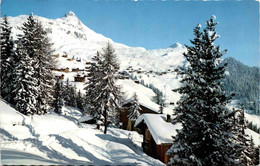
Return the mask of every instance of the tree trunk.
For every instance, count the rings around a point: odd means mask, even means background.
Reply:
[[[108,133],[107,132],[107,108],[105,106],[104,115],[104,134]]]

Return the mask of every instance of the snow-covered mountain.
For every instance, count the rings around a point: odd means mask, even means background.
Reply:
[[[146,70],[151,70],[164,71],[167,69],[180,65],[183,61],[182,53],[185,51],[184,47],[178,43],[171,45],[168,49],[163,49],[147,50],[141,47],[130,47],[123,44],[118,43],[114,42],[110,39],[102,35],[97,33],[90,29],[81,22],[74,13],[70,11],[64,17],[55,19],[48,19],[41,17],[35,16],[42,24],[47,31],[50,39],[54,45],[53,47],[56,53],[62,55],[66,53],[70,57],[81,58],[83,61],[82,65],[87,61],[89,61],[93,55],[95,55],[96,51],[101,50],[105,46],[107,42],[111,42],[115,49],[119,59],[121,63],[121,70],[125,69],[129,66],[141,67]],[[10,24],[13,28],[13,34],[14,38],[21,33],[20,28],[23,22],[25,22],[28,16],[22,15],[15,17],[8,17]],[[59,65],[62,67],[64,67],[68,65],[61,57]],[[73,64],[69,64],[72,67],[78,67],[78,62]]]
[[[79,68],[84,69],[86,65],[86,62],[91,61],[91,58],[109,42],[113,45],[120,63],[120,70],[123,71],[131,68],[132,72],[130,72],[140,80],[144,80],[145,84],[152,84],[156,87],[164,92],[168,102],[177,102],[179,95],[171,91],[179,86],[179,81],[174,70],[175,68],[184,64],[184,58],[182,54],[186,49],[179,43],[172,44],[169,48],[163,49],[146,50],[145,48],[139,47],[130,47],[113,41],[113,40],[95,32],[82,23],[73,12],[69,11],[64,17],[55,19],[49,19],[37,16],[33,16],[40,21],[48,33],[48,36],[53,44],[54,53],[60,55],[57,59],[57,67],[60,68],[64,67],[75,68]],[[21,15],[16,17],[8,17],[8,19],[12,28],[12,35],[15,40],[22,32],[20,28],[25,21],[27,21],[28,16],[24,15]],[[65,78],[72,80],[75,73],[65,73]],[[81,62],[73,61],[69,61],[66,59],[75,57],[73,58],[76,59],[81,59]],[[61,57],[65,54],[69,56],[67,58]]]

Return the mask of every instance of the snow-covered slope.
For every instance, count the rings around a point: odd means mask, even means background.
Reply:
[[[140,135],[135,132],[131,132],[113,128],[109,128],[108,132],[105,136],[101,130],[96,130],[94,125],[79,125],[77,119],[82,116],[80,111],[71,107],[63,107],[63,115],[50,114],[39,116],[34,114],[33,118],[21,114],[0,99],[0,119],[1,125],[0,130],[1,146],[0,144],[1,154],[1,163],[5,165],[48,165],[52,164],[69,165],[87,165],[91,164],[98,165],[163,165],[161,162],[150,157],[143,153],[140,147],[142,139]]]

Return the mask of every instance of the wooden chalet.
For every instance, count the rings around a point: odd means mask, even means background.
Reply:
[[[69,68],[68,67],[66,68],[57,69],[61,72],[65,72],[68,73],[69,72]]]
[[[79,68],[72,68],[72,72],[79,72]]]
[[[141,82],[138,80],[133,81],[137,84],[139,84]]]
[[[77,62],[81,62],[81,59],[76,59]]]
[[[59,54],[56,54],[55,57],[58,58],[59,58]]]
[[[144,152],[150,156],[154,158],[158,159],[166,164],[172,156],[167,156],[166,153],[168,150],[173,144],[173,140],[172,136],[174,136],[177,134],[176,129],[181,129],[181,125],[179,124],[173,125],[170,121],[170,115],[166,116],[165,114],[143,114],[137,119],[135,123],[135,127],[139,133],[143,135],[143,140],[142,147]]]
[[[85,77],[87,77],[83,74],[76,74],[78,75],[74,76],[74,82],[81,82],[85,83]]]
[[[131,131],[134,130],[134,122],[133,122],[128,118],[129,112],[129,108],[131,105],[131,103],[126,103],[121,107],[123,108],[120,113],[120,122],[122,125],[122,129],[129,130]],[[154,114],[158,114],[158,112],[149,108],[148,108],[145,106],[141,104],[140,105],[141,110],[139,112],[141,115],[147,113]]]
[[[73,61],[73,58],[69,58],[66,60],[70,61]]]
[[[67,58],[68,56],[69,55],[65,54],[61,57]]]

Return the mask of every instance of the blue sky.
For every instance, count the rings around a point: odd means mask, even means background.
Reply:
[[[223,49],[228,49],[227,54],[223,57],[234,57],[238,60],[250,66],[259,66],[259,2],[249,0],[245,1],[209,1],[205,2],[199,1],[151,1],[145,0],[136,2],[132,1],[122,0],[115,1],[109,0],[100,0],[96,1],[92,0],[2,0],[1,9],[1,17],[5,14],[8,16],[27,15],[32,12],[36,15],[54,19],[61,17],[69,11],[73,11],[83,23],[93,30],[106,36],[117,42],[136,47],[144,47],[148,49],[166,48],[170,45],[177,42],[184,44],[190,45],[189,39],[193,39],[193,28],[199,23],[205,26],[204,22],[209,19],[211,15],[216,15],[218,23],[217,32],[221,37],[216,42]]]

